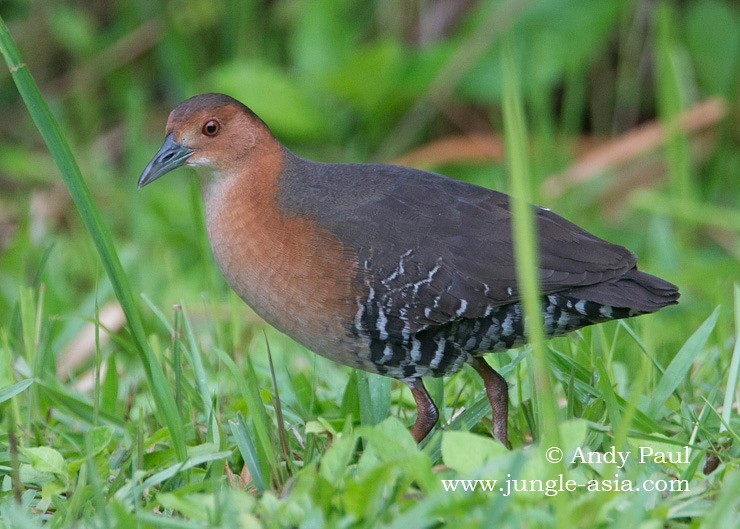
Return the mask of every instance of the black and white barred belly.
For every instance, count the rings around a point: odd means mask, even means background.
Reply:
[[[388,333],[389,317],[383,313],[381,304],[371,298],[367,299],[355,323],[354,332],[369,339],[369,361],[379,374],[405,380],[426,376],[438,377],[450,375],[460,370],[465,363],[484,353],[501,351],[522,345],[526,339],[522,306],[520,302],[490,307],[485,316],[477,319],[460,319],[441,325],[428,328],[411,335],[398,338],[398,333]],[[591,324],[634,316],[641,312],[625,308],[616,308],[556,293],[542,297],[544,331],[547,337],[559,336]]]

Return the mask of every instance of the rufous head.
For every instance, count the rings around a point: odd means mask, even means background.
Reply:
[[[272,137],[267,125],[247,107],[240,102],[224,94],[209,93],[195,96],[182,102],[170,113],[167,123],[165,142],[144,170],[138,182],[139,189],[178,167],[184,165],[205,167],[214,172],[222,174],[239,167],[261,142]]]

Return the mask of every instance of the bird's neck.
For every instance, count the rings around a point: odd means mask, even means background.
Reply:
[[[203,196],[207,211],[217,209],[230,194],[236,193],[246,202],[253,206],[265,201],[273,201],[277,188],[276,183],[283,165],[283,148],[277,141],[273,140],[256,146],[242,156],[238,157],[226,168],[204,168],[199,172],[203,177]]]

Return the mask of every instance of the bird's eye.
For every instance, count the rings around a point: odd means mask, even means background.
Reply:
[[[202,133],[207,136],[213,137],[213,136],[217,135],[220,129],[220,123],[216,120],[210,120],[205,123],[202,129]]]

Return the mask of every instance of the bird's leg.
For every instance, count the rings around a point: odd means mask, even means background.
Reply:
[[[481,377],[492,409],[493,435],[503,443],[507,448],[511,448],[508,438],[508,386],[504,378],[492,368],[483,358],[478,357],[473,359],[472,365]]]
[[[411,433],[416,442],[419,443],[426,437],[436,423],[439,417],[438,410],[426,389],[421,379],[417,378],[411,382],[407,382],[417,405],[417,417],[411,429]]]

